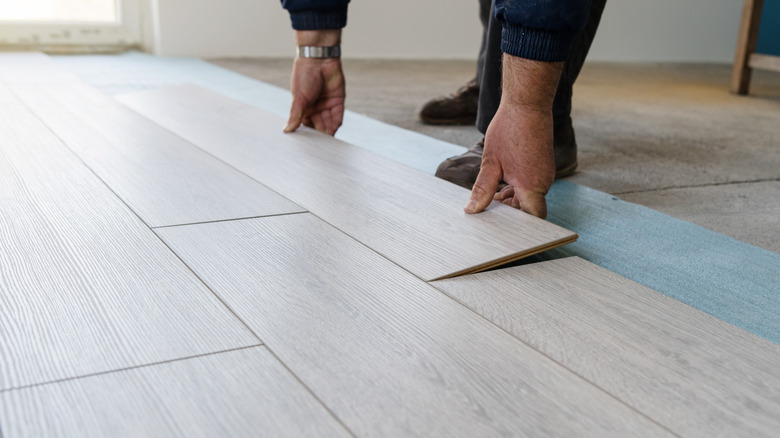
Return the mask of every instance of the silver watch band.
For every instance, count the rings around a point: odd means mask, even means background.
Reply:
[[[341,53],[340,46],[328,46],[324,47],[318,46],[297,46],[297,56],[301,58],[336,58],[340,57]]]

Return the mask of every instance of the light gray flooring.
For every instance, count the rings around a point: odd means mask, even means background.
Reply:
[[[628,404],[684,436],[771,436],[780,430],[780,417],[765,413],[780,412],[780,381],[776,377],[780,356],[780,346],[739,330],[705,313],[689,307],[650,289],[629,281],[579,258],[572,258],[493,271],[461,278],[434,282],[433,285],[557,361],[604,388]],[[696,406],[692,409],[681,409],[681,405]]]
[[[397,264],[359,238],[311,213],[283,210],[262,218],[229,217],[219,221],[151,228],[129,204],[145,200],[138,194],[125,198],[110,186],[121,182],[141,194],[145,183],[154,188],[154,174],[138,170],[145,162],[163,174],[199,161],[195,146],[149,124],[97,99],[113,129],[62,115],[84,131],[59,129],[96,148],[90,132],[101,138],[129,123],[145,126],[137,138],[160,141],[161,156],[144,141],[106,141],[103,154],[134,155],[126,160],[89,155],[84,159],[38,117],[56,117],[56,111],[36,100],[27,108],[13,93],[26,76],[8,68],[9,57],[0,57],[7,76],[0,75],[0,311],[0,437],[9,438],[37,436],[493,436],[699,436],[728,431],[747,436],[771,436],[777,427],[780,351],[777,346],[581,260],[569,259],[435,282],[419,279],[419,266]],[[456,187],[403,167],[384,172],[370,153],[305,130],[290,137],[279,134],[279,119],[207,94],[208,107],[200,113],[205,127],[217,119],[220,129],[186,125],[195,132],[219,131],[223,145],[208,144],[215,156],[233,150],[235,168],[244,160],[289,185],[296,180],[282,173],[293,166],[268,167],[257,143],[241,137],[258,129],[287,153],[274,155],[275,163],[293,159],[339,173],[347,165],[373,170],[376,181],[402,191],[425,183],[430,189],[415,206],[417,217],[435,209],[439,184],[446,199]],[[159,211],[190,210],[201,190],[213,198],[214,187],[191,188],[180,204],[157,203]],[[24,73],[43,84],[48,77],[38,72],[45,58],[24,55],[35,68]],[[481,217],[458,214],[450,222],[434,222],[440,229],[460,230],[453,224]],[[408,244],[409,261],[424,262],[425,246]],[[194,110],[194,102],[167,108],[157,116]],[[37,99],[55,96],[22,87],[15,92]],[[200,100],[204,94],[192,87],[177,87],[178,92]],[[225,167],[211,164],[199,168],[206,179]],[[103,112],[75,108],[78,112],[101,118]],[[393,229],[384,239],[409,239]],[[143,182],[118,177],[140,172]],[[325,154],[310,146],[331,149],[341,154]],[[135,139],[133,128],[122,133]],[[386,215],[402,214],[388,207]],[[300,188],[288,192],[301,197]]]
[[[780,254],[778,228],[780,185],[771,183],[780,180],[780,73],[755,71],[751,96],[741,97],[728,94],[731,66],[724,64],[627,64],[587,63],[575,87],[573,116],[579,147],[579,172],[567,180],[616,195],[630,202],[636,202]],[[482,137],[473,127],[437,127],[424,125],[417,120],[416,112],[427,99],[453,92],[474,75],[474,63],[463,61],[378,61],[344,60],[347,82],[347,108],[380,120],[467,147]],[[211,61],[221,66],[281,87],[289,87],[290,59],[219,59]]]
[[[52,385],[43,385],[0,394],[0,418],[5,437],[154,437],[167,438],[176,436],[189,437],[349,437],[349,433],[265,347],[254,347],[75,379]]]
[[[181,86],[126,94],[117,97],[120,101],[285,196],[425,280],[432,280],[486,269],[505,262],[522,258],[576,240],[575,233],[498,203],[480,215],[466,215],[462,209],[468,198],[467,190],[310,129],[302,129],[294,135],[283,134],[279,128],[286,120],[199,87]]]
[[[573,374],[367,248],[313,216],[307,214],[160,229],[156,231],[289,367],[356,435],[413,436],[425,437],[530,436],[666,436],[664,430]]]
[[[82,84],[45,83],[10,86],[23,102],[31,108],[62,141],[82,159],[151,227],[166,226],[237,218],[300,212],[305,210],[163,128],[90,87]]]
[[[0,288],[0,391],[80,376],[253,345],[260,343],[154,234],[76,157],[53,135],[37,117],[19,103],[5,103],[0,110]]]

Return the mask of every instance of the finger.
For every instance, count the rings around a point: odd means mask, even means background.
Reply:
[[[335,129],[333,125],[333,121],[331,113],[329,110],[326,110],[321,113],[324,128],[323,132],[329,135],[333,136],[335,132]]]
[[[470,199],[463,210],[467,213],[474,214],[483,211],[492,201],[497,189],[502,176],[501,168],[499,163],[492,161],[487,162],[483,160],[481,168],[473,187]]]
[[[339,129],[343,122],[344,106],[340,105],[333,109],[332,114],[333,112],[333,135]]]
[[[323,120],[322,113],[314,113],[316,114],[312,114],[311,119],[315,129],[318,131],[327,133],[326,129],[325,128],[325,124]]]
[[[287,123],[283,130],[286,133],[290,133],[294,131],[301,125],[304,114],[306,103],[304,99],[298,98],[294,98],[292,104],[291,103],[290,115]]]
[[[545,219],[547,215],[547,208],[544,194],[532,191],[516,191],[514,196],[510,205],[515,208],[518,208],[527,213],[543,219]]]
[[[501,202],[502,202],[506,199],[511,198],[514,196],[514,187],[510,185],[507,185],[494,195],[494,200]]]

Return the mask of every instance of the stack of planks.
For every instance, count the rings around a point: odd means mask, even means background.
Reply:
[[[27,436],[639,436],[772,436],[780,427],[780,347],[577,258],[476,273],[574,240],[576,234],[499,204],[474,217],[461,213],[468,191],[310,130],[281,135],[282,119],[207,91],[187,85],[123,95],[116,100],[97,92],[41,54],[0,54],[0,434],[5,438]]]

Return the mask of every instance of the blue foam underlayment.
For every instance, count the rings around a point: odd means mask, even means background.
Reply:
[[[568,182],[560,181],[554,184],[548,196],[549,221],[579,233],[578,242],[538,255],[536,259],[550,259],[571,256],[580,257],[776,343],[780,345],[780,255],[747,244],[642,206],[625,202],[611,195]],[[113,94],[187,83],[196,84],[284,117],[288,114],[290,98],[288,91],[251,79],[197,59],[187,58],[159,58],[139,53],[111,56],[71,56],[54,58],[61,64],[104,92]],[[463,148],[349,112],[337,137],[431,174],[444,158],[461,153]]]

